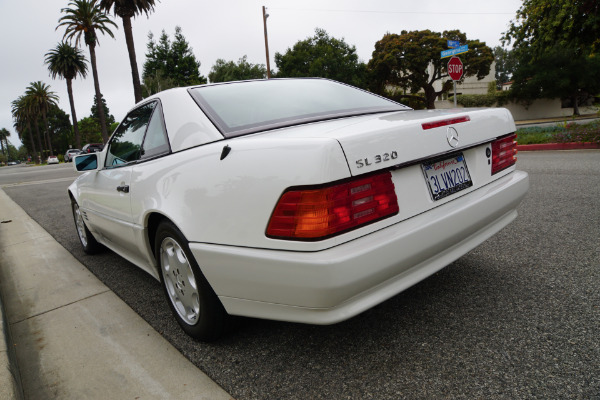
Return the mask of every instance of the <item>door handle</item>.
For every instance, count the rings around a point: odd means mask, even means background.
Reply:
[[[123,185],[121,186],[117,186],[117,191],[125,193],[129,193],[129,186],[127,185]]]

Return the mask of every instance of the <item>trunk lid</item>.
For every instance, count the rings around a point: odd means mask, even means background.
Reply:
[[[417,111],[390,114],[331,132],[331,134],[340,133],[338,140],[344,149],[352,176],[398,165],[406,164],[471,147],[515,131],[515,125],[509,112],[504,109],[480,109],[478,110],[439,110]],[[424,129],[423,123],[441,123],[445,125]],[[465,121],[455,123],[452,121]]]
[[[354,176],[394,166],[407,164],[468,148],[490,141],[495,138],[516,131],[515,125],[509,110],[499,108],[497,109],[467,109],[404,111],[335,120],[325,123],[310,124],[271,132],[288,137],[326,137],[338,140],[345,154],[351,174]],[[455,123],[424,129],[422,124],[458,119],[467,117],[468,121]],[[458,142],[453,148],[448,139],[449,132],[458,137]]]

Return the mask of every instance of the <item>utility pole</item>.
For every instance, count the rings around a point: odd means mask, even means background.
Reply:
[[[267,75],[267,79],[271,78],[269,55],[268,41],[267,26],[266,21],[269,16],[270,15],[266,13],[266,9],[265,6],[262,6],[263,17],[264,33],[265,42],[266,60]]]

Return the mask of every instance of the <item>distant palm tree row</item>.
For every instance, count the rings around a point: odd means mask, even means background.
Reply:
[[[33,138],[31,128],[31,122],[33,122],[36,134],[37,144],[37,148],[42,149],[42,144],[38,121],[41,115],[44,125],[44,142],[45,148],[49,149],[51,155],[53,155],[52,147],[49,142],[47,114],[49,107],[57,105],[58,97],[55,93],[51,91],[49,86],[40,81],[32,82],[24,94],[12,102],[12,114],[15,121],[14,126],[20,136],[27,129],[30,135],[30,142],[33,148],[31,149],[37,163],[38,159],[37,150]]]
[[[98,74],[95,47],[99,43],[97,33],[106,34],[114,38],[111,27],[118,28],[106,13],[112,11],[122,19],[131,67],[135,102],[142,100],[140,80],[135,53],[131,22],[131,18],[143,13],[147,15],[154,10],[155,0],[71,0],[66,8],[60,9],[65,15],[60,18],[56,29],[65,28],[62,42],[45,54],[45,62],[52,78],[58,77],[66,80],[71,112],[76,146],[81,149],[81,138],[78,128],[73,96],[72,81],[78,76],[87,77],[87,61],[79,47],[82,38],[89,51],[96,98],[102,99]],[[47,115],[49,108],[57,105],[58,97],[44,82],[38,81],[30,84],[24,94],[12,102],[12,112],[15,128],[21,138],[27,131],[35,160],[39,161],[37,150],[49,149],[49,154],[53,155],[48,126]],[[98,101],[98,117],[104,142],[108,142],[108,133],[105,114],[102,102]],[[42,143],[38,122],[40,117],[44,123],[44,143]],[[32,124],[36,135],[34,143]]]

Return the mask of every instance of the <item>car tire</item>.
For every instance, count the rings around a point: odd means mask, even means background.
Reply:
[[[160,269],[159,273],[162,286],[170,307],[176,319],[183,330],[194,339],[202,341],[213,341],[220,337],[224,332],[228,316],[220,301],[201,271],[189,248],[188,242],[176,226],[169,221],[163,221],[158,226],[155,239],[155,256]]]
[[[85,224],[85,222],[82,214],[77,203],[74,201],[72,201],[72,210],[77,233],[81,244],[85,253],[88,254],[94,254],[100,251],[102,247],[96,240],[91,233]]]

